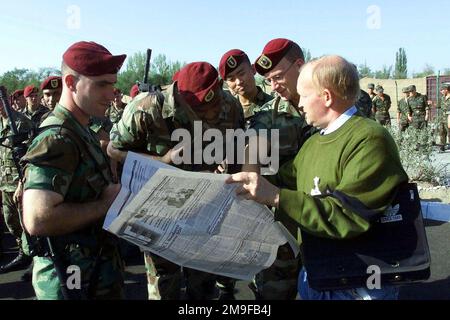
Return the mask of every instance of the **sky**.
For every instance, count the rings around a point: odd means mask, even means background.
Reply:
[[[401,46],[406,50],[409,74],[421,71],[427,63],[439,71],[450,67],[450,30],[448,0],[393,0],[343,0],[339,1],[307,0],[242,0],[238,1],[196,0],[173,0],[169,1],[141,0],[128,1],[104,0],[16,1],[1,1],[0,22],[0,74],[15,68],[26,68],[36,70],[42,67],[52,67],[59,68],[63,52],[76,41],[96,41],[105,46],[114,54],[126,54],[130,56],[137,52],[142,52],[151,47],[154,55],[165,54],[169,60],[186,62],[207,61],[216,66],[226,51],[236,48],[246,51],[252,61],[256,60],[266,43],[275,38],[289,38],[310,51],[313,57],[328,54],[339,54],[358,65],[366,63],[373,70],[380,70],[385,65],[394,65],[396,53]]]

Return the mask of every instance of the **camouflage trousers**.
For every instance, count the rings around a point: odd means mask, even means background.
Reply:
[[[97,279],[92,279],[92,275],[94,270],[94,266],[97,256],[92,254],[90,249],[75,246],[65,253],[64,257],[67,262],[67,267],[71,266],[79,268],[80,282],[83,294],[82,299],[103,300],[116,300],[124,298],[124,279],[123,275],[124,269],[124,264],[117,249],[108,250],[99,258],[98,265],[98,275]],[[63,300],[64,298],[61,289],[61,283],[52,260],[45,257],[34,257],[32,284],[38,300]],[[96,283],[94,296],[89,297],[87,288],[92,280]]]
[[[383,126],[389,126],[391,125],[391,121],[390,117],[378,116],[376,116],[376,121],[382,125]]]
[[[426,128],[424,127],[427,127],[427,121],[423,120],[414,120],[413,118],[413,121],[411,125],[416,129],[420,129],[419,130]]]
[[[442,122],[438,124],[438,128],[440,140],[440,144],[444,146],[446,145],[447,141],[447,135],[449,134],[448,131],[447,124]]]
[[[256,275],[252,288],[257,300],[295,300],[297,296],[297,286],[299,273],[301,269],[301,262],[299,257],[295,258],[292,250],[288,243],[279,248],[277,258],[272,266]]]
[[[405,123],[401,123],[399,124],[400,132],[402,132],[407,131],[405,130],[409,127],[409,123],[407,122]]]
[[[183,280],[186,282],[186,295],[189,300],[211,300],[215,294],[216,275],[211,274],[187,268],[183,268],[165,259],[145,251],[144,258],[148,283],[148,296],[149,300],[181,300],[181,291]]]
[[[9,231],[15,238],[20,240],[22,236],[23,230],[20,221],[19,214],[19,210],[16,204],[13,199],[14,193],[10,192],[6,192],[2,191],[2,209],[5,223]]]

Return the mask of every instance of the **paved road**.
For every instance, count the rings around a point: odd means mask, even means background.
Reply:
[[[450,300],[450,248],[449,244],[450,234],[450,223],[444,223],[432,221],[427,221],[427,225],[426,229],[430,246],[432,258],[432,274],[430,279],[426,282],[405,286],[401,288],[400,298],[408,300],[418,300],[441,299]],[[144,274],[144,268],[140,254],[137,251],[131,254],[126,271],[126,298],[130,300],[146,300],[146,280]],[[0,275],[0,300],[29,300],[34,299],[34,294],[30,283],[23,282],[19,279],[24,271],[19,271],[6,274]],[[237,300],[254,300],[254,295],[248,288],[248,283],[239,280],[237,285],[236,296]],[[13,257],[13,244],[11,238],[6,238],[7,242],[3,245],[8,248],[6,255],[2,258],[2,263]]]

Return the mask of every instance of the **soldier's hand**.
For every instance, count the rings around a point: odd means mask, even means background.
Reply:
[[[227,173],[228,169],[228,161],[226,158],[217,168],[214,172],[214,173],[219,174],[223,174]]]
[[[181,156],[181,154],[183,150],[182,146],[181,148],[175,149],[170,149],[165,155],[160,158],[160,161],[166,164],[170,164],[174,163],[174,159],[178,156],[182,157]]]
[[[255,201],[262,204],[274,207],[278,207],[279,203],[280,189],[268,182],[267,180],[257,173],[242,172],[231,176],[226,182],[227,184],[238,183],[241,185],[236,189],[236,194],[242,196],[246,199]]]
[[[109,184],[103,191],[100,198],[100,201],[102,201],[105,207],[105,213],[108,211],[118,194],[120,192],[121,186],[120,184]]]
[[[15,191],[13,197],[13,201],[17,204],[21,204],[22,200],[23,192],[23,186],[21,182],[19,182],[18,186]]]

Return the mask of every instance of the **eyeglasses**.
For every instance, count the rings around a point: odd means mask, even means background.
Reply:
[[[284,71],[279,74],[274,76],[270,78],[265,78],[264,83],[269,86],[273,83],[278,83],[285,79],[285,77],[286,73],[290,70],[295,63],[296,62],[292,62],[288,68]]]

